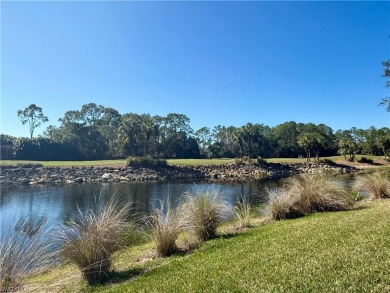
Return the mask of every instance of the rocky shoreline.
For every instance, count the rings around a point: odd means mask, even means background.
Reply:
[[[218,165],[168,166],[163,168],[155,169],[124,167],[117,168],[113,167],[51,167],[29,168],[0,168],[0,186],[11,185],[77,184],[84,183],[129,182],[144,181],[185,180],[192,181],[199,180],[222,181],[243,181],[286,177],[294,174],[305,173],[331,172],[334,173],[350,173],[356,170],[354,168],[342,165],[336,165],[332,166],[324,163],[276,164],[254,164],[235,163],[231,164]]]

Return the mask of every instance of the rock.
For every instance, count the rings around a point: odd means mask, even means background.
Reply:
[[[105,173],[100,177],[103,179],[111,179],[112,177],[113,176],[109,173]]]

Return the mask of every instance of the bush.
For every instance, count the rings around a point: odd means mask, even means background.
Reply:
[[[260,165],[263,164],[267,164],[267,161],[261,157],[258,157],[256,161],[258,162],[256,163]]]
[[[213,189],[209,188],[191,192],[186,192],[184,195],[184,202],[182,206],[182,210],[183,214],[187,215],[188,219],[187,223],[188,227],[192,229],[197,237],[201,241],[206,241],[215,237],[216,233],[217,227],[231,215],[231,206],[227,203],[219,189]]]
[[[11,226],[7,232],[0,234],[0,292],[11,292],[16,291],[20,288],[22,281],[30,275],[35,273],[42,269],[46,268],[50,265],[51,257],[50,249],[49,245],[45,244],[42,239],[46,236],[47,238],[47,233],[42,233],[41,229],[41,225],[33,230],[33,234],[31,230],[24,232],[23,229],[31,226],[28,220],[23,220],[14,222],[15,224]],[[18,224],[22,229],[17,229]]]
[[[106,205],[99,207],[97,212],[90,210],[80,214],[80,219],[71,221],[68,227],[64,228],[60,233],[60,239],[64,243],[61,249],[62,255],[78,266],[83,276],[87,281],[89,285],[94,285],[105,281],[111,268],[113,253],[124,246],[125,233],[131,224],[127,222],[128,205],[120,205],[118,201],[111,199]]]
[[[353,188],[356,192],[363,191],[367,192],[370,198],[373,199],[390,198],[390,182],[389,173],[385,172],[379,172],[379,171],[365,176],[357,177],[354,183]]]
[[[327,164],[325,165],[333,166],[337,165],[334,161],[326,158],[322,159],[321,160],[320,158],[319,163]]]
[[[127,165],[128,167],[141,168],[150,168],[155,169],[165,167],[167,166],[167,161],[162,159],[156,159],[149,157],[129,157],[125,160],[127,161]]]
[[[354,202],[347,189],[331,178],[322,174],[317,174],[313,175],[303,174],[289,179],[286,185],[281,189],[279,194],[275,194],[275,192],[270,192],[270,198],[267,205],[266,210],[271,219],[279,220],[285,218],[293,218],[314,212],[335,211],[346,210],[352,207]]]
[[[153,237],[156,243],[157,253],[158,251],[159,256],[168,256],[178,251],[178,248],[176,244],[176,241],[180,233],[183,231],[185,223],[185,219],[179,214],[178,210],[174,210],[172,209],[168,198],[165,203],[160,201],[160,207],[156,209],[151,217],[149,218],[148,223],[152,230]]]
[[[367,157],[361,157],[361,159],[357,161],[360,163],[362,163],[373,164],[373,160],[371,159],[365,158]]]

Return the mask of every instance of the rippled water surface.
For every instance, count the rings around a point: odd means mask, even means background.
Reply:
[[[161,183],[151,182],[100,184],[83,184],[56,186],[11,186],[1,187],[0,206],[0,221],[1,231],[6,231],[12,224],[20,219],[26,219],[32,227],[43,225],[54,228],[63,224],[70,219],[79,216],[79,211],[83,211],[93,208],[97,202],[101,203],[106,201],[113,195],[130,204],[132,208],[131,212],[139,217],[150,214],[153,209],[158,206],[160,201],[168,197],[173,204],[176,205],[184,192],[204,188],[219,188],[232,204],[238,201],[242,195],[248,198],[252,203],[257,204],[266,201],[265,189],[270,188],[278,188],[284,179],[259,182],[229,183],[222,184],[208,183]],[[341,183],[350,185],[353,180],[351,176],[338,177]]]

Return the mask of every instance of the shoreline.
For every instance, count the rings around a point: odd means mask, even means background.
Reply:
[[[302,173],[312,173],[329,172],[337,174],[347,174],[359,170],[354,167],[339,164],[331,165],[323,163],[306,162],[304,163],[271,163],[255,164],[235,163],[219,165],[188,165],[168,166],[156,169],[143,168],[103,166],[77,167],[50,167],[28,168],[0,168],[0,186],[25,185],[60,185],[90,183],[149,182],[153,181],[178,180],[209,180],[215,182],[242,181],[280,178]]]

